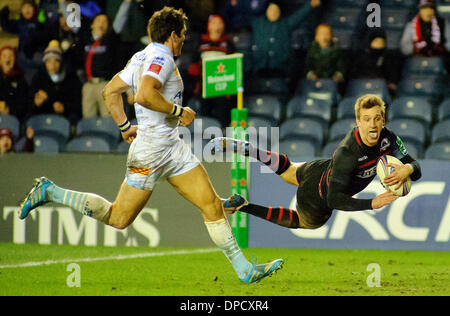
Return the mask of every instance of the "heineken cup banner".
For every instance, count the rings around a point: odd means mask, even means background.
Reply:
[[[203,98],[208,98],[229,95],[234,95],[243,90],[242,66],[243,54],[232,54],[230,55],[206,58],[202,59],[203,81]]]

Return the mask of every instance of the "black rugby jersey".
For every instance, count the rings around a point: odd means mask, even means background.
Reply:
[[[390,155],[396,157],[405,164],[409,163],[413,165],[414,171],[410,177],[414,181],[421,177],[420,165],[408,153],[402,141],[393,132],[386,128],[382,130],[378,144],[372,147],[366,146],[362,141],[360,137],[358,128],[353,128],[346,136],[335,151],[333,155],[332,159],[313,162],[305,164],[304,167],[309,169],[308,172],[315,174],[316,188],[318,189],[301,187],[297,190],[317,191],[308,196],[321,199],[317,202],[323,212],[329,211],[333,209],[348,211],[352,211],[372,209],[371,203],[372,199],[356,199],[351,196],[364,190],[376,175],[376,166],[379,158],[384,155]],[[297,171],[298,179],[305,170]]]

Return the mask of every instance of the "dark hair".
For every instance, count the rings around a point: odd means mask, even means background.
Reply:
[[[173,31],[179,36],[181,36],[181,33],[186,24],[188,20],[186,15],[182,9],[176,9],[172,7],[165,7],[159,11],[156,11],[149,20],[147,30],[151,41],[159,43],[164,43],[171,35]]]

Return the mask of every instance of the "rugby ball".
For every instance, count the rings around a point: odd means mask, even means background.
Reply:
[[[393,164],[397,164],[404,165],[401,161],[395,157],[389,155],[385,155],[380,158],[377,164],[376,171],[379,179],[381,183],[385,188],[385,189],[390,191],[394,193],[395,195],[399,196],[403,196],[407,195],[410,191],[411,187],[411,180],[408,176],[408,178],[399,189],[395,190],[396,185],[389,186],[384,183],[385,177],[396,171],[394,167],[389,167],[386,165]]]

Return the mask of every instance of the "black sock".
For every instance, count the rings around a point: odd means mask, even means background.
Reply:
[[[299,228],[299,219],[298,212],[295,210],[279,207],[275,208],[271,207],[266,207],[249,203],[238,211],[240,211],[256,216],[276,224],[284,227],[291,228]]]
[[[265,164],[278,175],[280,175],[286,171],[290,166],[290,162],[287,155],[268,151],[256,148],[250,151],[250,156]]]

